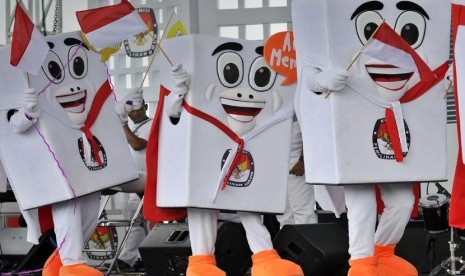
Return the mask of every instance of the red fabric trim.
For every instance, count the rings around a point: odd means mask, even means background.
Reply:
[[[239,144],[241,140],[242,139],[227,126],[217,119],[193,107],[188,104],[184,100],[183,105],[183,107],[190,113],[195,116],[212,124],[218,128],[234,141]]]
[[[38,213],[40,229],[41,233],[47,232],[46,231],[54,228],[54,225],[52,213],[52,206],[50,205],[45,205],[47,206],[39,207],[38,209]]]
[[[32,34],[34,28],[34,24],[31,21],[27,14],[17,2],[15,13],[15,19],[11,49],[10,64],[14,66],[17,66],[24,54],[31,40]]]
[[[449,68],[448,62],[445,62],[433,71],[433,78],[428,79],[426,80],[422,80],[413,87],[407,91],[404,95],[400,100],[401,103],[405,103],[409,102],[418,98],[427,92],[438,83],[444,79],[446,72],[447,74],[448,66]]]
[[[465,166],[463,163],[461,139],[461,127],[460,116],[458,116],[460,107],[458,103],[458,93],[462,88],[458,87],[457,77],[455,67],[454,70],[454,83],[455,87],[454,91],[455,97],[456,115],[458,139],[458,154],[456,163],[456,167],[452,189],[450,205],[449,224],[450,226],[465,229],[465,213],[462,211],[465,210]],[[455,45],[456,36],[459,25],[465,25],[465,10],[463,6],[454,4],[452,7],[452,22],[453,40]],[[457,64],[455,61],[454,66]]]
[[[126,0],[122,0],[119,4],[80,11],[76,12],[76,15],[81,29],[84,33],[88,33],[98,29],[105,26],[126,16],[136,9]]]
[[[80,128],[84,133],[91,145],[94,156],[99,165],[104,165],[99,155],[100,150],[96,142],[90,129],[93,125],[98,117],[99,114],[105,102],[112,93],[112,89],[110,85],[108,79],[99,89],[96,94],[89,111],[89,113],[83,126]]]
[[[147,176],[145,190],[144,194],[143,213],[145,219],[153,222],[170,221],[184,219],[187,215],[187,210],[184,208],[161,208],[157,206],[156,198],[158,165],[158,141],[165,96],[169,95],[170,91],[161,85],[160,89],[159,98],[155,116],[153,122],[150,132],[146,150],[146,154]]]
[[[391,109],[387,108],[386,111],[385,115],[387,130],[391,143],[393,147],[395,158],[397,162],[402,162],[403,160],[403,154],[397,126],[394,115],[394,113]]]

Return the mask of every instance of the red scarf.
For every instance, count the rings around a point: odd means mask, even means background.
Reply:
[[[406,103],[414,100],[418,98],[427,92],[440,81],[443,80],[448,68],[448,63],[446,62],[434,70],[426,80],[422,80],[404,94],[404,96],[400,99],[400,103]],[[403,154],[397,126],[395,119],[394,113],[391,108],[386,108],[386,112],[385,115],[388,134],[390,138],[394,151],[395,158],[397,162],[403,162]]]
[[[98,146],[90,129],[95,122],[100,112],[103,105],[112,92],[112,89],[108,80],[99,88],[96,94],[85,122],[83,126],[80,129],[85,135],[90,143],[95,158],[99,165],[99,166],[104,165],[102,161],[99,154],[100,150]]]

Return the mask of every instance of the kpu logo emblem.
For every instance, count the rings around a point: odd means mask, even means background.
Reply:
[[[78,146],[80,155],[84,163],[90,171],[96,171],[105,168],[107,165],[107,158],[104,147],[103,149],[103,146],[98,139],[97,139],[94,135],[93,138],[99,149],[100,159],[101,159],[103,164],[99,165],[95,157],[95,154],[92,148],[91,151],[91,164],[88,164],[86,160],[85,155],[83,141],[82,137],[78,139]]]
[[[146,30],[124,41],[124,45],[127,55],[132,58],[140,58],[150,56],[153,54],[156,46],[157,32],[157,24],[156,19],[153,8],[138,8],[137,10],[139,13],[146,26]]]
[[[386,159],[390,160],[395,158],[393,146],[387,130],[387,126],[385,118],[382,118],[377,121],[374,128],[373,133],[372,139],[373,145],[374,150],[378,158],[382,159]],[[410,131],[404,119],[404,124],[408,149],[410,146]],[[406,157],[408,152],[403,152],[403,156]]]
[[[249,186],[253,179],[254,175],[254,162],[251,153],[247,151],[243,150],[240,156],[236,166],[231,176],[228,181],[227,185],[235,187],[245,187]],[[222,159],[221,168],[223,168],[225,162],[231,151],[229,148],[224,154]]]

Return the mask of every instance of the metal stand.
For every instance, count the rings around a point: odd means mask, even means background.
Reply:
[[[431,276],[438,275],[442,271],[446,272],[446,275],[460,275],[465,269],[465,261],[462,260],[462,257],[459,257],[455,256],[455,252],[458,247],[458,245],[454,240],[454,230],[455,229],[451,228],[451,239],[449,242],[450,253],[450,257],[441,262],[440,264],[433,269],[429,275]],[[461,266],[457,271],[457,264],[458,262]]]

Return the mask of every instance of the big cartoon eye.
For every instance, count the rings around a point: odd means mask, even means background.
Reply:
[[[364,45],[372,35],[377,28],[381,23],[383,19],[380,14],[374,11],[365,11],[367,12],[363,12],[358,15],[355,21],[357,34],[362,44]]]
[[[265,91],[270,89],[273,85],[275,81],[277,73],[271,69],[267,64],[263,57],[259,57],[254,60],[251,66],[249,74],[249,81],[251,88],[257,91]]]
[[[416,12],[410,11],[406,11],[400,14],[396,22],[395,31],[409,43],[413,49],[418,48],[422,43],[425,34],[426,26],[426,21],[424,17],[420,14]]]
[[[74,46],[69,49],[68,55],[69,65],[69,71],[72,77],[76,79],[80,79],[84,78],[87,74],[88,66],[88,60],[86,51],[81,47],[80,49],[79,46],[78,46]]]
[[[233,88],[240,84],[243,78],[243,62],[241,56],[236,53],[232,52],[226,52],[218,57],[217,66],[217,71],[220,82],[225,86],[229,88]]]
[[[52,51],[49,51],[49,53],[44,62],[42,66],[42,70],[50,81],[56,84],[60,83],[64,80],[64,76],[63,65],[60,59],[56,53]]]

